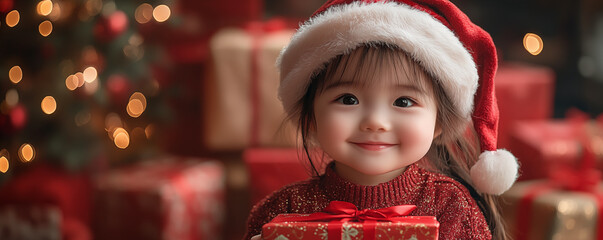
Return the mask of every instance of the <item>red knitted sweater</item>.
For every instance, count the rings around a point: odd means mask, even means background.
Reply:
[[[440,223],[439,239],[492,239],[491,234],[484,216],[466,188],[460,183],[447,176],[430,172],[414,164],[409,166],[405,172],[393,180],[374,186],[365,186],[354,184],[340,177],[330,166],[324,175],[304,181],[294,183],[274,192],[252,208],[248,221],[247,233],[244,239],[249,239],[253,236],[261,233],[262,226],[280,213],[311,213],[320,211],[332,201],[346,201],[354,204],[360,209],[375,209],[407,204],[412,204],[418,207],[409,215],[418,216],[435,216]]]

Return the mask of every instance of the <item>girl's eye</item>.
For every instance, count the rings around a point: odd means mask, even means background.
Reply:
[[[342,104],[347,105],[355,105],[359,103],[358,99],[353,95],[349,94],[346,94],[336,99],[336,101]]]
[[[414,101],[409,98],[405,97],[401,97],[397,99],[396,99],[393,105],[398,107],[402,107],[405,108],[413,106],[415,104]]]

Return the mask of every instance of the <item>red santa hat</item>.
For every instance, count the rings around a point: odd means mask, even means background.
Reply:
[[[312,78],[323,69],[325,64],[338,55],[346,53],[365,43],[381,42],[397,46],[422,66],[447,93],[456,109],[468,120],[472,119],[476,131],[479,137],[482,152],[477,163],[471,168],[470,173],[474,185],[478,191],[491,194],[500,194],[507,190],[516,180],[518,167],[517,160],[510,152],[497,148],[497,130],[499,114],[494,91],[494,78],[497,67],[496,49],[489,34],[475,24],[453,4],[446,0],[329,0],[307,21],[296,32],[290,43],[281,53],[277,62],[281,75],[281,83],[279,89],[279,96],[287,113],[293,116],[298,115],[295,105],[302,99]]]

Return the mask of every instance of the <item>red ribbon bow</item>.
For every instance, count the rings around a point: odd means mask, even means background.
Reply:
[[[323,209],[323,212],[319,212],[308,215],[298,216],[279,215],[271,222],[301,222],[324,221],[329,221],[328,230],[328,239],[341,239],[341,227],[344,222],[363,222],[364,238],[370,240],[375,238],[375,232],[376,222],[397,222],[401,221],[417,207],[414,205],[402,205],[379,209],[371,210],[372,209],[358,210],[354,204],[341,201],[331,201],[327,207]]]

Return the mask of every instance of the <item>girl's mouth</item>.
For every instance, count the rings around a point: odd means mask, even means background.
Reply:
[[[359,143],[353,142],[353,144],[363,149],[371,151],[378,151],[386,149],[397,145],[398,144],[394,144],[375,142],[363,142]]]

